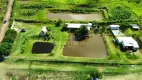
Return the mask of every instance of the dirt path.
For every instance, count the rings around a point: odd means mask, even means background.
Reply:
[[[5,35],[6,30],[9,24],[11,14],[13,2],[15,0],[9,0],[9,4],[8,5],[6,14],[4,20],[6,20],[6,21],[5,25],[3,22],[1,29],[0,30],[0,43],[1,43]]]

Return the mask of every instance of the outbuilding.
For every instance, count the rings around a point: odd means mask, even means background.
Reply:
[[[70,29],[77,29],[82,27],[80,26],[86,26],[88,30],[91,30],[92,26],[92,23],[84,24],[71,23],[64,23],[67,24],[67,28]]]
[[[123,48],[127,49],[131,49],[136,51],[139,47],[138,42],[137,44],[137,40],[136,42],[132,37],[118,37],[117,36],[116,41],[123,46]]]
[[[136,24],[129,24],[131,25],[133,30],[139,30],[139,26]]]
[[[47,31],[46,26],[44,26],[41,31],[39,35],[41,37],[45,36],[45,35]]]
[[[117,25],[109,25],[109,28],[112,30],[119,30],[119,27],[121,26]]]

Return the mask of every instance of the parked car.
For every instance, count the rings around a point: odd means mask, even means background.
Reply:
[[[8,21],[4,20],[3,23],[4,24]]]

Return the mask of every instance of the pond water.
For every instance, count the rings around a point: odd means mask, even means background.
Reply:
[[[70,34],[68,41],[63,51],[63,55],[66,56],[81,57],[90,57],[99,58],[103,58],[107,57],[107,53],[105,45],[103,39],[100,35],[100,34],[95,35],[95,34],[90,38],[88,38],[82,41],[75,41],[72,34]]]
[[[51,53],[52,49],[54,48],[54,44],[46,42],[36,42],[33,44],[32,53],[38,54],[45,53]]]
[[[48,13],[48,14],[47,18],[50,19],[56,19],[69,20],[102,20],[102,19],[101,15],[96,13],[97,14],[74,14],[60,13]]]

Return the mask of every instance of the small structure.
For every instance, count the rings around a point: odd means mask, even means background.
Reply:
[[[92,27],[92,23],[85,24],[81,24],[71,23],[64,23],[67,24],[67,28],[70,29],[77,29],[81,27],[82,26],[86,26],[89,31],[90,31]]]
[[[41,31],[39,35],[41,37],[45,36],[45,35],[47,31],[46,26],[44,26]]]
[[[118,43],[122,45],[124,49],[132,49],[130,50],[136,51],[139,47],[138,43],[131,37],[117,37],[116,40]]]
[[[124,36],[124,35],[119,29],[120,26],[118,25],[109,25],[109,29],[110,29],[114,36],[115,37],[117,37]]]
[[[133,30],[139,30],[139,26],[136,24],[129,24],[131,25]]]
[[[119,30],[119,27],[121,26],[117,25],[109,25],[109,28],[112,30]]]

